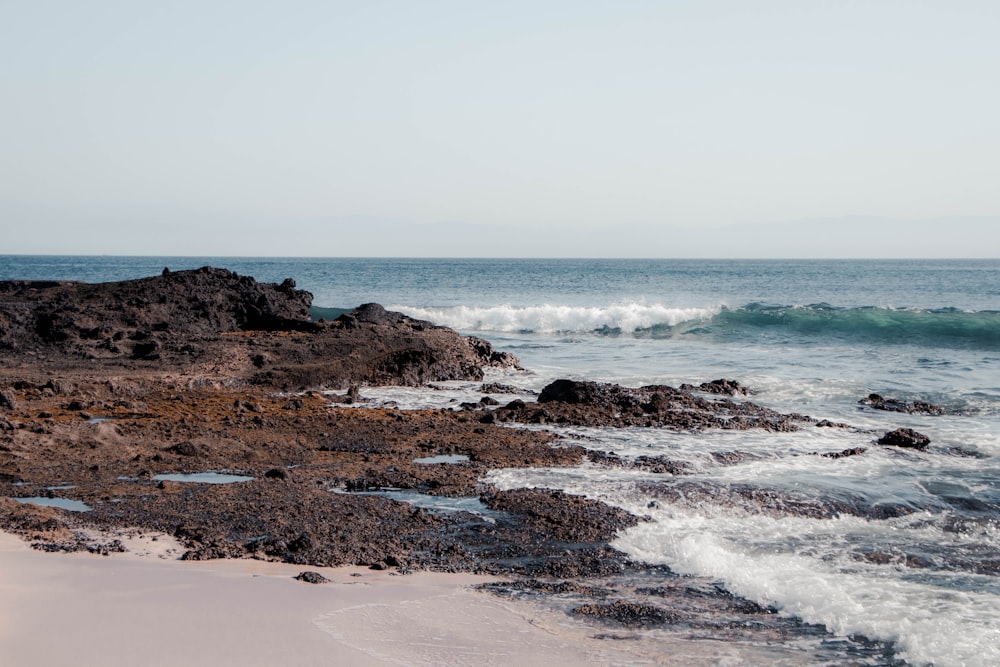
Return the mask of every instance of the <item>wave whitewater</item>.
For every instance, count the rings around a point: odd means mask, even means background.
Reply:
[[[682,335],[756,338],[761,335],[774,334],[808,338],[922,345],[932,347],[969,347],[1000,351],[1000,311],[967,311],[951,308],[928,310],[881,307],[842,308],[824,304],[789,306],[752,303],[739,308],[720,306],[681,308],[632,302],[605,306],[580,306],[562,305],[516,306],[508,304],[493,306],[416,307],[394,305],[392,309],[459,330],[546,334],[563,333],[631,334],[639,336],[667,338]]]
[[[397,310],[415,318],[423,319],[459,330],[480,331],[539,333],[631,332],[651,329],[658,326],[676,326],[685,322],[708,320],[722,311],[722,306],[706,308],[673,308],[662,305],[650,305],[638,303],[625,303],[598,307],[562,305],[520,306],[504,305],[481,307],[476,306],[426,307],[392,306],[391,310]]]

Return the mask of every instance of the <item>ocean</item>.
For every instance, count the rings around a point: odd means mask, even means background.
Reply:
[[[0,256],[0,279],[122,280],[206,265],[220,266],[272,283],[291,277],[313,294],[317,317],[371,301],[484,339],[519,356],[525,370],[495,379],[532,392],[561,376],[630,385],[699,383],[719,378],[735,379],[755,392],[749,399],[774,409],[848,424],[855,428],[805,427],[789,434],[740,431],[682,433],[657,429],[560,429],[568,440],[623,456],[664,455],[687,466],[682,476],[585,464],[575,468],[496,471],[488,480],[501,488],[539,486],[587,495],[650,518],[618,535],[613,544],[637,560],[668,566],[673,572],[710,581],[806,625],[822,626],[828,635],[787,664],[1000,665],[1000,260],[783,261],[685,260],[312,259]],[[449,383],[441,389],[367,388],[375,404],[410,408],[449,405],[478,396],[479,384]],[[873,392],[905,402],[926,401],[945,408],[942,416],[881,411],[859,402]],[[903,427],[915,429],[932,440],[924,452],[873,445],[881,433]],[[815,455],[865,447],[864,454],[836,458]]]

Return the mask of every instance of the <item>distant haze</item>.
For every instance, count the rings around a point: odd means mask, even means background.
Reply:
[[[450,2],[178,1],[168,3],[42,0],[0,5],[0,253],[290,256],[925,257],[999,257],[1000,247],[1000,4],[991,0],[823,2],[792,0]]]

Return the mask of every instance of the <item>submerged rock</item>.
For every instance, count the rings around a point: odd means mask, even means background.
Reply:
[[[739,395],[750,395],[752,391],[735,380],[723,379],[719,379],[708,382],[705,382],[697,386],[689,384],[682,384],[680,388],[688,391],[695,390],[707,393],[713,394],[734,396]]]
[[[833,459],[836,459],[863,454],[868,450],[864,447],[853,447],[855,448],[850,448],[837,452],[828,452],[820,454],[820,456]]]
[[[941,415],[945,413],[945,408],[931,403],[920,401],[906,402],[891,398],[885,398],[876,393],[872,393],[867,397],[859,401],[859,404],[863,404],[879,410],[912,414]]]
[[[608,604],[596,603],[582,605],[573,609],[572,613],[577,615],[594,617],[606,621],[612,621],[627,627],[646,627],[662,625],[675,621],[675,616],[658,606],[654,605],[621,600]]]

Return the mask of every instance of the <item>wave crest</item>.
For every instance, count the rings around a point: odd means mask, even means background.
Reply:
[[[579,306],[561,305],[515,306],[508,304],[493,306],[416,307],[393,305],[391,309],[458,330],[479,331],[548,333],[632,332],[694,321],[707,321],[722,311],[722,307],[698,308],[673,308],[662,305],[652,305],[631,302],[607,306]]]
[[[561,305],[515,306],[508,304],[492,306],[417,307],[394,305],[392,309],[462,331],[551,334],[566,333],[628,334],[644,337],[706,336],[733,340],[778,335],[802,339],[837,341],[868,341],[883,344],[916,344],[931,347],[966,347],[991,350],[1000,349],[1000,311],[966,311],[950,308],[931,310],[872,307],[843,308],[824,304],[789,306],[752,303],[736,309],[720,306],[680,308],[657,304],[628,302],[606,306],[583,306]]]

